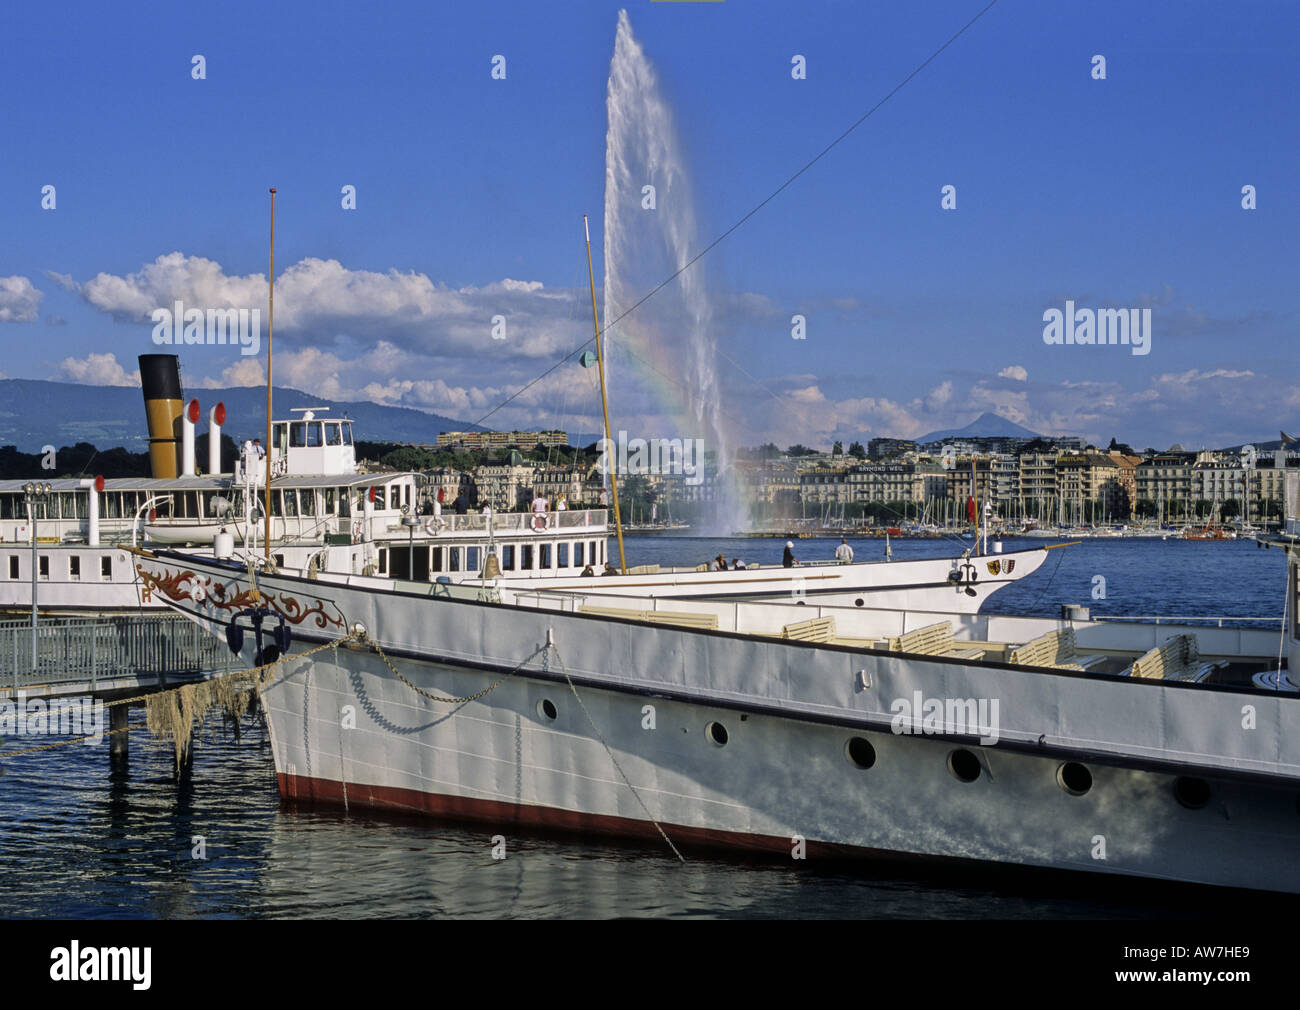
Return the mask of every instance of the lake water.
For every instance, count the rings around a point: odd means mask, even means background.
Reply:
[[[491,858],[491,831],[478,827],[324,809],[288,809],[279,802],[265,730],[248,720],[238,741],[227,728],[198,743],[191,772],[176,782],[171,751],[147,738],[141,710],[133,710],[129,768],[111,775],[107,746],[73,746],[0,760],[0,917],[609,917],[1134,918],[1253,916],[1275,899],[1208,892],[1204,889],[1076,879],[1056,874],[919,870],[878,863],[827,864],[707,856],[680,865],[662,846],[598,842],[538,834],[511,837],[504,861]],[[1059,551],[1033,576],[996,594],[984,609],[1002,613],[1055,615],[1061,603],[1086,603],[1095,614],[1273,616],[1281,614],[1285,568],[1281,552],[1260,550],[1250,541],[1213,542],[1096,540]],[[780,561],[782,540],[719,540],[664,536],[627,539],[629,563],[701,563],[719,553],[767,563]],[[941,541],[892,541],[894,558],[949,555],[953,545]],[[838,539],[796,541],[795,554],[804,561],[831,557]],[[884,541],[852,541],[860,561],[884,556]],[[30,737],[0,740],[0,753],[30,745]],[[1097,574],[1105,577],[1105,600],[1092,597]],[[1006,542],[1005,548],[1042,545],[1041,541]],[[205,858],[193,858],[201,836]]]

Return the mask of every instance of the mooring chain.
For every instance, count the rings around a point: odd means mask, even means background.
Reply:
[[[470,696],[455,698],[436,695],[417,686],[401,673],[388,658],[375,640],[363,640],[365,644],[371,646],[397,678],[421,696],[436,702],[451,704],[459,704],[471,702],[483,697],[498,687],[504,678],[499,679],[486,688]],[[547,646],[542,646],[508,672],[507,676],[517,673],[529,662],[545,650]]]

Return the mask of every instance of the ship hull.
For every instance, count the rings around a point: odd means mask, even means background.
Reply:
[[[294,801],[393,811],[480,823],[493,835],[530,828],[661,841],[660,828],[678,848],[705,847],[767,852],[794,859],[804,856],[897,856],[1117,874],[1237,887],[1300,891],[1293,853],[1300,842],[1293,788],[1256,782],[1212,779],[1213,809],[1188,809],[1176,798],[1174,773],[1091,761],[1092,787],[1086,796],[1071,795],[1059,784],[1060,757],[963,745],[981,766],[974,782],[961,781],[949,767],[956,742],[667,698],[661,695],[581,686],[576,697],[564,680],[473,671],[389,656],[412,684],[453,697],[467,697],[500,682],[484,699],[459,706],[433,703],[416,694],[371,653],[341,650],[332,658],[282,680],[263,695],[282,797]],[[846,756],[850,739],[867,739],[875,757],[864,770]],[[707,728],[718,722],[726,727],[727,743],[719,747]]]

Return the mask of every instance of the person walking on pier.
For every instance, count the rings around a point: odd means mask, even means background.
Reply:
[[[799,564],[793,553],[793,541],[786,541],[782,562],[783,567],[789,568]]]

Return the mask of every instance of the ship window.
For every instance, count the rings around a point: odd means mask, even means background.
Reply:
[[[504,545],[502,549],[501,562],[501,567],[503,571],[510,571],[515,569],[515,547],[512,543],[511,545]]]
[[[539,546],[539,568],[543,570],[547,570],[551,569],[551,545],[547,544],[543,544]]]
[[[18,500],[18,496],[14,494],[5,494],[0,496],[0,519],[15,519],[20,518],[17,504]]]
[[[569,556],[570,546],[568,542],[564,542],[557,545],[557,567],[564,568],[569,567]]]
[[[382,486],[373,487],[375,497],[373,506],[375,510],[381,510],[386,508],[385,501],[385,496],[386,488]]]
[[[437,546],[432,548],[432,560],[430,570],[433,572],[443,572],[442,562],[443,548]]]
[[[295,517],[298,515],[297,492],[293,490],[283,490],[284,506],[284,515],[287,517]]]
[[[475,547],[466,547],[466,571],[478,572],[480,569],[479,548]]]
[[[520,569],[526,571],[531,571],[533,568],[533,559],[534,553],[532,544],[528,544],[521,547],[521,552]]]
[[[310,422],[307,427],[307,445],[310,447],[318,447],[323,444],[322,429],[322,424],[319,422]]]
[[[39,555],[39,578],[48,580],[49,576],[49,555]]]
[[[335,422],[328,422],[325,424],[326,438],[326,444],[333,446],[342,445],[342,438],[339,424]]]
[[[585,563],[584,560],[584,543],[580,541],[574,543],[573,548],[573,567],[583,567]]]
[[[80,578],[80,557],[77,555],[69,555],[69,581],[78,581]]]
[[[315,515],[315,490],[305,489],[300,492],[301,498],[301,515],[310,517]]]
[[[343,518],[349,518],[351,514],[351,499],[348,489],[344,488],[338,488],[338,494],[339,516]]]
[[[111,556],[105,555],[100,558],[101,580],[112,580],[112,560]]]
[[[290,447],[306,447],[306,434],[307,424],[304,422],[295,422],[290,425]]]
[[[19,579],[19,558],[15,555],[10,555],[8,559],[8,571],[10,579]]]
[[[350,423],[344,423],[341,425],[343,440],[343,444],[349,446],[353,445],[352,431]]]
[[[459,572],[461,569],[461,548],[456,547],[452,547],[448,549],[448,570],[452,572]]]
[[[874,766],[876,759],[876,751],[872,744],[863,737],[851,737],[847,743],[845,749],[846,756],[853,765],[859,769],[865,770]]]
[[[971,751],[962,749],[952,751],[948,759],[948,766],[951,773],[962,782],[969,783],[975,781],[980,775],[981,767],[978,759]]]
[[[322,490],[323,502],[323,515],[335,515],[335,488],[326,488]]]

